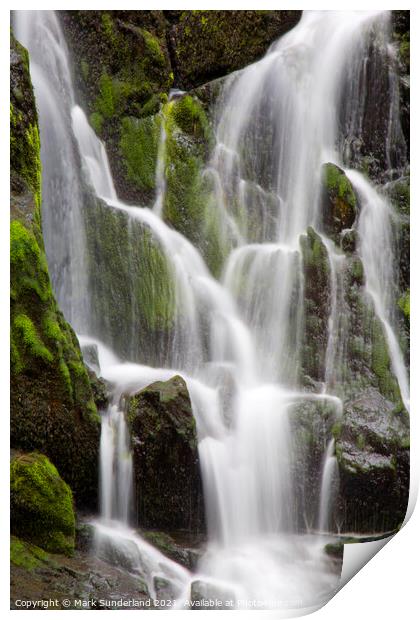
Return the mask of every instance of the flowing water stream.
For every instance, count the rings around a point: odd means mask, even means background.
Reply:
[[[324,380],[317,394],[303,391],[300,385],[299,366],[302,335],[304,277],[299,239],[310,225],[322,232],[320,209],[321,165],[326,162],[341,164],[347,150],[339,147],[339,105],[345,80],[356,80],[367,54],[372,30],[387,33],[389,15],[377,12],[308,12],[296,27],[274,44],[263,59],[229,78],[220,101],[214,152],[205,171],[214,181],[216,203],[235,239],[220,280],[215,280],[193,243],[162,221],[162,208],[165,198],[165,131],[163,122],[156,171],[156,199],[153,208],[126,205],[118,199],[105,150],[76,101],[72,85],[67,47],[54,12],[17,12],[15,16],[15,35],[28,48],[40,122],[43,170],[43,228],[50,271],[59,304],[79,335],[81,344],[97,344],[101,376],[113,384],[113,401],[102,419],[100,465],[101,517],[96,524],[98,554],[117,549],[131,569],[147,576],[149,591],[155,596],[155,577],[170,579],[179,607],[189,597],[191,581],[200,578],[238,602],[253,599],[268,607],[305,607],[327,599],[338,586],[338,577],[323,549],[329,539],[314,530],[334,531],[330,515],[338,478],[334,439],[328,435],[319,478],[316,524],[305,533],[296,523],[296,465],[293,447],[293,407],[305,401],[328,403],[339,419],[343,406],[334,385],[340,380],[335,371],[343,344],[340,308],[342,255],[326,240],[331,270],[331,304]],[[154,381],[167,379],[180,373],[187,382],[197,426],[209,540],[195,575],[164,557],[130,528],[132,501],[132,464],[129,435],[121,406],[121,395],[135,392]],[[147,229],[165,257],[174,286],[174,301],[184,318],[176,327],[169,352],[161,363],[138,364],[134,354],[123,359],[110,349],[109,335],[92,329],[92,305],[86,273],[86,243],[83,222],[83,174],[103,206],[121,214],[130,224],[133,236],[139,225]],[[346,170],[362,202],[358,225],[360,252],[366,274],[366,288],[385,331],[393,366],[404,402],[408,407],[408,380],[394,325],[392,259],[391,208],[361,173]],[[223,409],[226,376],[234,387],[229,399],[228,422]],[[134,309],[130,316],[120,316],[121,323],[131,321],[134,329],[137,319]],[[360,101],[349,102],[353,126]],[[206,345],[202,327],[204,314],[211,343]],[[246,282],[246,295],[238,293],[238,282]],[[390,110],[390,131],[395,133],[396,121]],[[382,253],[373,253],[373,247],[385,248]]]

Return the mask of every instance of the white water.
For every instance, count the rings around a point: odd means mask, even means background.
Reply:
[[[324,459],[321,483],[319,518],[319,523],[318,527],[320,532],[327,532],[331,530],[330,516],[331,512],[331,505],[335,498],[335,494],[337,490],[337,486],[339,474],[337,460],[335,453],[335,443],[334,439],[330,439]]]
[[[301,393],[298,374],[303,310],[303,277],[298,238],[311,225],[319,227],[319,195],[321,163],[341,160],[336,148],[338,104],[345,66],[359,63],[371,24],[384,22],[382,13],[321,12],[305,14],[298,26],[276,43],[265,58],[232,78],[217,129],[217,144],[207,173],[214,179],[215,200],[239,247],[228,256],[221,283],[213,278],[196,247],[160,219],[166,191],[164,173],[165,137],[163,128],[156,172],[157,194],[154,209],[128,206],[118,200],[105,150],[91,129],[81,108],[76,106],[69,76],[64,86],[65,101],[55,99],[54,109],[42,104],[54,92],[45,72],[54,73],[53,63],[63,62],[68,77],[69,73],[65,44],[53,13],[18,13],[16,33],[31,53],[35,92],[39,106],[42,142],[52,150],[47,156],[43,147],[44,178],[68,178],[79,188],[73,154],[57,172],[53,166],[60,144],[50,138],[46,121],[63,129],[59,137],[72,154],[72,140],[68,134],[70,121],[88,180],[97,196],[110,207],[148,228],[167,259],[175,286],[176,304],[188,329],[179,324],[174,339],[173,353],[167,368],[157,368],[121,361],[99,343],[101,375],[114,384],[114,400],[102,421],[101,452],[101,521],[97,525],[98,553],[105,553],[109,546],[132,558],[132,566],[147,576],[150,593],[154,594],[153,577],[160,574],[171,580],[178,599],[188,598],[191,580],[199,577],[240,599],[253,598],[266,602],[267,607],[301,607],[328,598],[338,581],[323,551],[325,538],[297,533],[291,409],[304,399],[331,400],[341,412],[342,402],[328,391],[333,389],[333,370],[340,342],[337,326],[339,260],[330,248],[333,302],[331,309],[324,394]],[[157,379],[166,380],[178,372],[187,380],[197,424],[209,533],[209,545],[194,577],[153,549],[129,528],[132,485],[132,466],[128,435],[119,399],[122,394],[133,393]],[[389,310],[392,301],[380,281],[390,282],[381,257],[369,254],[369,246],[391,248],[390,239],[375,228],[379,215],[376,191],[356,173],[348,173],[363,198],[359,232],[368,288],[387,335],[394,370],[406,403],[406,378]],[[65,308],[76,278],[83,275],[84,246],[80,220],[80,193],[72,192],[75,203],[69,210],[77,225],[71,231],[69,273],[57,272],[55,285],[60,302]],[[318,529],[328,531],[336,465],[333,439],[326,450],[320,482]],[[44,229],[51,236],[49,258],[53,273],[61,227],[49,220],[54,204],[44,193]],[[260,168],[259,141],[269,125],[272,157],[266,179]],[[44,80],[38,79],[36,61],[44,47],[34,30],[57,34],[45,53]],[[88,333],[88,304],[82,310],[67,312],[79,333]],[[205,348],[200,318],[204,309],[210,336],[209,352]],[[233,392],[226,401],[226,381],[233,384]],[[252,218],[255,205],[259,208],[258,222]],[[78,255],[73,238],[79,239]]]
[[[377,317],[382,322],[388,344],[393,372],[398,381],[404,406],[409,410],[409,384],[407,371],[397,337],[394,328],[395,319],[393,313],[395,306],[397,272],[394,260],[394,243],[392,228],[392,209],[386,198],[380,195],[361,174],[355,171],[348,170],[347,175],[358,193],[362,203],[362,208],[358,226],[360,238],[360,250],[365,272],[367,290],[373,300]]]

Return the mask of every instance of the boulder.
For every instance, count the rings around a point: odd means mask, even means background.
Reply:
[[[57,470],[45,455],[37,453],[23,454],[19,453],[14,455],[11,462],[11,531],[14,535],[24,539],[45,550],[58,553],[73,554],[75,541],[75,516],[73,508],[73,499],[71,489],[60,476]]]
[[[393,530],[399,527],[404,519],[407,506],[409,489],[409,424],[408,415],[404,408],[398,407],[381,395],[377,389],[371,387],[362,391],[355,397],[345,403],[342,425],[336,443],[336,452],[340,475],[340,485],[336,519],[341,525],[341,531],[358,532],[383,532]]]
[[[186,384],[182,377],[176,376],[168,381],[154,383],[129,398],[128,407],[128,421],[132,437],[135,486],[135,502],[138,522],[141,527],[167,531],[182,530],[196,532],[205,530],[204,503],[198,452],[198,446],[195,421]]]

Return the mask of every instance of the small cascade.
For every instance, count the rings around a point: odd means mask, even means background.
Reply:
[[[155,177],[156,195],[155,204],[154,202],[153,210],[159,218],[162,216],[164,200],[166,192],[166,177],[165,173],[166,159],[166,147],[167,135],[164,116],[161,114],[161,120],[159,144],[158,146],[156,168]]]
[[[360,252],[364,267],[366,280],[366,288],[373,301],[376,314],[382,323],[387,341],[390,355],[393,372],[398,382],[404,405],[409,412],[409,384],[407,371],[397,336],[394,313],[396,294],[395,286],[397,281],[394,259],[395,254],[394,247],[395,243],[392,230],[392,209],[385,197],[381,196],[371,184],[359,172],[348,169],[347,174],[359,195],[361,202],[361,214],[359,219],[358,230],[360,238]]]
[[[318,528],[320,532],[326,532],[333,531],[334,527],[331,523],[331,514],[334,501],[337,491],[338,475],[339,477],[337,461],[335,454],[335,440],[331,439],[325,453],[322,471],[320,496],[319,515],[319,521]]]

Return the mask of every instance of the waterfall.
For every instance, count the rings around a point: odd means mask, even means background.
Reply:
[[[225,86],[216,129],[216,145],[205,172],[212,180],[214,201],[237,245],[226,260],[220,281],[212,276],[197,247],[161,219],[165,195],[165,124],[163,118],[156,172],[157,195],[151,208],[123,204],[115,189],[105,148],[93,131],[74,96],[66,46],[54,12],[16,12],[16,35],[28,47],[40,121],[43,170],[43,228],[54,289],[61,306],[83,342],[98,344],[100,375],[113,384],[113,401],[102,417],[101,452],[101,517],[97,523],[97,552],[104,555],[110,547],[129,558],[130,567],[147,575],[150,593],[155,595],[154,578],[161,575],[173,582],[177,599],[188,598],[192,575],[151,548],[131,527],[132,469],[129,436],[125,421],[123,395],[134,393],[152,382],[181,374],[187,382],[197,426],[209,535],[209,541],[195,576],[220,585],[237,599],[267,600],[267,607],[305,606],[326,599],[339,583],[322,549],[326,541],[309,529],[303,533],[297,524],[296,510],[304,511],[297,498],[295,475],[302,475],[293,450],[294,409],[303,402],[333,404],[337,412],[343,410],[335,367],[343,349],[340,309],[342,305],[341,257],[327,240],[332,295],[324,383],[317,394],[303,390],[300,377],[304,306],[303,256],[299,241],[310,225],[323,234],[320,210],[321,165],[326,162],[342,163],[345,149],[340,143],[338,110],[347,72],[360,70],[372,28],[383,28],[388,16],[380,12],[306,12],[298,25],[273,45],[263,59],[231,77]],[[142,320],[134,300],[134,244],[147,232],[150,247],[158,250],[171,283],[170,299],[175,315],[167,341],[152,341],[150,357],[143,363],[134,344],[123,356],[112,349],[118,335],[110,335],[110,299],[99,308],[88,287],[83,192],[85,182],[95,198],[98,218],[117,217],[132,244],[124,262],[133,261],[126,312],[118,315],[118,328],[132,344]],[[393,367],[404,401],[408,405],[408,382],[392,318],[392,272],[387,256],[393,253],[388,205],[359,173],[346,170],[362,201],[358,227],[367,288],[387,337]],[[315,503],[315,528],[328,532],[337,470],[334,440],[329,433],[321,465],[320,496]],[[223,412],[226,376],[234,388],[229,400],[229,422]],[[90,264],[92,286],[106,275]],[[103,256],[99,238],[97,250],[99,259]],[[373,247],[385,249],[374,255]]]
[[[90,314],[87,276],[85,265],[85,232],[82,215],[83,195],[78,154],[75,148],[71,122],[71,110],[75,102],[75,97],[68,60],[67,46],[55,13],[51,11],[16,11],[14,18],[15,36],[30,52],[30,69],[38,112],[41,141],[41,158],[43,167],[42,182],[42,228],[51,279],[58,302],[67,319],[77,331],[85,332],[88,326],[86,322]]]

